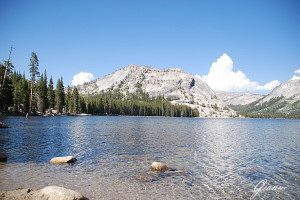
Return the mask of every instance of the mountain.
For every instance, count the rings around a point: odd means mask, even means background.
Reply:
[[[256,101],[264,97],[264,95],[247,93],[240,93],[228,92],[217,90],[215,90],[215,92],[220,99],[224,101],[227,105],[246,105]]]
[[[258,100],[246,105],[233,107],[235,110],[240,112],[247,116],[252,116],[256,117],[256,116],[279,117],[300,117],[300,78],[295,80],[290,80],[280,85],[275,88],[266,96]]]
[[[215,92],[200,78],[185,72],[178,68],[172,68],[164,70],[160,70],[152,68],[153,67],[143,66],[129,65],[110,74],[79,86],[77,87],[81,95],[94,95],[113,90],[118,91],[126,95],[135,93],[140,89],[144,92],[149,94],[150,97],[163,97],[169,100],[174,104],[183,104],[198,109],[201,117],[227,117],[234,116],[237,114],[228,107],[222,100],[218,98]]]
[[[272,99],[280,97],[284,97],[283,98],[282,100],[287,102],[288,103],[292,103],[296,102],[300,100],[300,79],[296,79],[294,80],[290,80],[278,86],[271,91],[270,94],[263,98],[258,102],[261,103],[262,103],[270,101]]]

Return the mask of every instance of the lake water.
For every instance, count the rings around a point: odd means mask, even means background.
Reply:
[[[273,190],[264,190],[257,193],[255,199],[300,199],[300,120],[274,119],[210,119],[188,118],[154,117],[109,117],[105,116],[57,117],[31,117],[28,121],[23,117],[10,117],[0,119],[12,127],[8,129],[0,129],[0,150],[8,155],[8,163],[0,163],[0,190],[11,190],[19,188],[39,188],[50,185],[57,185],[78,191],[90,199],[250,199],[254,192],[255,186],[261,181],[265,181],[267,186],[272,186]],[[48,162],[53,156],[75,155],[78,160],[75,164],[53,165]],[[163,161],[176,170],[164,173],[155,173],[150,171],[150,166],[153,161]]]

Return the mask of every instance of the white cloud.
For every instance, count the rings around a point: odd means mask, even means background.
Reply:
[[[271,90],[280,84],[279,80],[274,80],[264,85],[260,85],[258,82],[252,81],[248,78],[247,78],[246,74],[239,70],[235,72],[233,69],[233,62],[231,58],[227,54],[223,54],[217,61],[212,64],[208,74],[201,77],[210,87],[214,89],[226,91],[245,92],[262,92]]]
[[[257,90],[265,90],[269,91],[273,89],[279,85],[280,85],[280,82],[278,80],[274,80],[262,86],[257,86]]]
[[[81,72],[79,73],[74,75],[72,81],[72,85],[75,86],[80,85],[86,82],[88,82],[94,79],[94,75],[91,73],[85,72]]]
[[[296,70],[295,69],[293,77],[292,76],[291,80],[295,80],[300,79],[300,68]]]

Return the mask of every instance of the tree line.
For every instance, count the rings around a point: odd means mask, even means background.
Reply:
[[[46,70],[42,73],[39,72],[39,61],[36,53],[32,51],[30,61],[29,68],[30,80],[26,79],[25,74],[21,74],[20,72],[14,71],[14,67],[9,59],[0,64],[0,113],[5,114],[16,114],[16,115],[29,113],[33,115],[40,114],[63,114],[72,113],[76,114],[82,112],[80,104],[82,100],[76,87],[72,88],[68,86],[66,92],[64,86],[62,77],[58,79],[55,88],[52,75],[48,81]]]
[[[28,113],[32,115],[69,114],[75,115],[81,113],[85,113],[95,115],[122,115],[145,116],[161,116],[184,117],[195,117],[199,116],[198,110],[185,105],[172,104],[166,99],[162,97],[150,98],[148,94],[143,92],[139,84],[136,85],[137,89],[134,94],[123,94],[119,91],[114,91],[110,90],[97,95],[90,96],[81,96],[78,91],[77,87],[69,87],[65,88],[62,77],[57,80],[55,88],[52,76],[48,79],[46,70],[42,73],[39,72],[39,60],[36,53],[32,51],[29,63],[29,72],[31,78],[27,79],[24,73],[14,71],[14,67],[10,59],[1,63],[0,64],[0,114],[26,115]]]
[[[90,96],[84,97],[86,105],[86,112],[95,115],[118,115],[141,116],[160,116],[183,117],[198,117],[199,115],[198,110],[185,105],[172,104],[167,100],[162,97],[150,98],[147,93],[137,91],[137,92],[133,94],[129,94],[125,95],[116,90],[112,91],[108,91],[101,94]]]

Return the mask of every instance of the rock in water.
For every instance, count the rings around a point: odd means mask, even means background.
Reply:
[[[61,187],[55,186],[48,186],[44,188],[39,190],[25,189],[10,191],[4,192],[0,194],[0,199],[7,200],[21,200],[25,199],[32,200],[84,200],[88,199],[86,198],[81,194],[75,191]]]
[[[72,163],[76,161],[77,159],[75,157],[71,156],[66,156],[64,157],[55,157],[50,160],[50,163],[55,164],[70,163]]]
[[[163,172],[168,170],[168,168],[166,164],[161,162],[153,162],[151,165],[151,170],[154,171],[163,171]]]
[[[7,157],[4,153],[0,153],[0,162],[6,162],[7,161]]]
[[[8,128],[8,126],[2,122],[0,122],[0,128]]]
[[[43,198],[46,197],[45,199],[50,200],[82,200],[84,199],[83,195],[75,191],[61,187],[55,186],[48,186],[38,191],[37,194],[38,200],[40,196],[41,197]]]

